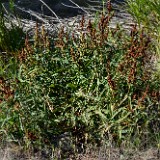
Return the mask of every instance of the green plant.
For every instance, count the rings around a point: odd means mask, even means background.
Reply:
[[[0,51],[7,52],[14,52],[20,50],[24,45],[25,34],[22,28],[12,23],[9,17],[7,18],[5,18],[4,13],[4,9],[2,4],[0,1]],[[6,26],[6,22],[10,24],[11,26],[10,28]]]
[[[24,145],[27,150],[33,147],[41,149],[47,146],[52,146],[52,149],[57,147],[56,138],[66,133],[70,133],[78,151],[83,151],[87,143],[94,143],[100,144],[104,140],[112,139],[112,142],[119,146],[124,143],[130,142],[138,146],[147,137],[151,137],[150,141],[158,137],[159,129],[159,92],[160,82],[156,81],[150,76],[145,68],[152,39],[148,35],[144,36],[146,32],[143,28],[139,29],[136,25],[132,26],[130,33],[117,26],[115,29],[108,28],[112,15],[109,1],[108,6],[108,14],[102,14],[97,18],[100,20],[95,23],[89,20],[87,28],[84,23],[85,19],[83,16],[79,27],[80,34],[71,34],[61,29],[58,35],[54,40],[46,36],[43,26],[40,33],[38,29],[38,24],[35,32],[35,40],[34,44],[30,44],[27,36],[24,49],[16,54],[18,56],[13,56],[11,61],[7,61],[1,67],[1,79],[0,83],[1,87],[0,116],[0,121],[1,129],[6,131],[1,133],[2,138],[6,132],[8,137],[13,137],[18,140]],[[84,33],[86,27],[87,29]]]
[[[131,1],[133,0],[129,0],[125,3],[127,3],[128,10],[134,18],[135,18],[139,25],[143,25],[144,27],[148,32],[154,40],[153,41],[153,45],[156,53],[157,59],[156,66],[157,72],[154,74],[159,77],[160,73],[159,67],[160,55],[160,47],[159,49],[160,43],[160,9],[159,11],[160,5],[160,1],[158,0],[139,0]],[[155,53],[152,53],[153,57],[154,56],[153,54]]]

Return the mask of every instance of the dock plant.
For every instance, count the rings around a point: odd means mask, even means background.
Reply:
[[[152,71],[146,69],[150,59],[150,55],[154,50],[152,44],[152,38],[143,27],[133,23],[130,30],[126,30],[118,26],[114,28],[109,27],[110,21],[114,15],[111,9],[111,3],[109,0],[106,7],[107,13],[100,13],[98,19],[94,21],[88,20],[83,15],[77,31],[67,31],[64,25],[60,30],[57,37],[48,36],[43,26],[40,32],[37,22],[35,30],[34,43],[30,43],[30,38],[27,34],[24,47],[18,50],[15,54],[8,58],[7,64],[0,55],[0,124],[1,128],[0,133],[0,141],[4,144],[9,141],[13,141],[23,146],[25,150],[30,151],[34,148],[41,150],[47,148],[53,151],[59,146],[58,139],[61,135],[68,133],[71,137],[72,141],[72,151],[77,152],[85,152],[85,147],[89,144],[95,144],[100,147],[103,142],[107,144],[113,144],[119,147],[125,144],[140,147],[159,144],[160,122],[160,98],[160,82],[152,75]]]

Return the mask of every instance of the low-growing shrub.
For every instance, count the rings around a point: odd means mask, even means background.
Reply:
[[[127,31],[117,26],[114,30],[108,26],[113,15],[111,11],[111,5],[109,2],[107,6],[108,11],[107,15],[102,14],[99,18],[99,22],[95,25],[89,19],[88,26],[84,23],[86,19],[83,16],[79,27],[80,34],[65,32],[63,26],[57,38],[50,39],[46,35],[43,28],[40,34],[36,28],[34,44],[30,44],[26,38],[25,48],[18,52],[18,56],[12,57],[11,61],[1,67],[0,87],[0,108],[1,106],[0,117],[1,132],[0,136],[1,140],[6,140],[5,135],[11,139],[19,140],[28,150],[31,146],[38,147],[51,146],[56,147],[56,137],[66,133],[70,133],[74,139],[75,146],[81,151],[87,143],[101,144],[103,140],[112,142],[119,146],[123,143],[131,142],[138,146],[148,137],[151,141],[156,139],[159,135],[160,122],[159,117],[159,89],[160,85],[159,81],[155,81],[146,68],[147,62],[151,53],[150,45],[152,40],[149,35],[145,35],[145,31],[137,26],[133,25],[129,35]],[[4,59],[1,59],[2,64]],[[6,72],[11,74],[5,74]]]

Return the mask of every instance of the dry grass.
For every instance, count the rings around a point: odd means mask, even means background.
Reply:
[[[92,148],[90,147],[87,148],[84,154],[82,154],[72,155],[68,158],[59,157],[59,160],[63,159],[70,160],[159,160],[160,158],[160,150],[159,152],[157,148],[149,148],[140,150],[128,148],[122,148],[106,147],[104,144],[104,146]],[[44,152],[42,152],[29,153],[22,151],[21,147],[14,144],[10,144],[12,145],[8,145],[5,149],[1,149],[0,152],[0,159],[3,160],[55,160],[55,158],[51,153],[49,158]]]

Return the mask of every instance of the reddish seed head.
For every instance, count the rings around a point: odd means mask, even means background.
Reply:
[[[111,2],[110,0],[109,0],[107,2],[107,7],[109,14],[112,9]]]

